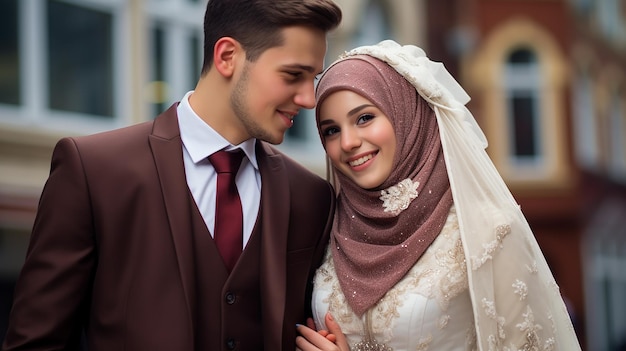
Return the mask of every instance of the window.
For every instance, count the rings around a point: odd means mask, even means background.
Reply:
[[[48,107],[53,110],[81,113],[88,116],[113,117],[114,111],[113,80],[113,48],[112,29],[113,15],[109,13],[58,1],[49,1],[47,15],[48,67]]]
[[[148,37],[148,53],[147,58],[149,63],[147,92],[148,102],[151,106],[150,117],[155,117],[169,107],[173,103],[180,100],[186,92],[194,89],[201,72],[203,53],[203,15],[207,1],[179,0],[175,1],[147,0],[146,5],[147,20],[150,27]]]
[[[593,5],[593,1],[595,0],[570,0],[573,4],[576,11],[580,14],[588,14],[591,12]]]
[[[569,86],[568,59],[552,35],[534,22],[526,19],[513,19],[504,23],[485,38],[478,53],[467,68],[467,74],[474,83],[482,101],[481,124],[490,143],[487,151],[508,185],[515,189],[565,189],[574,185],[568,148],[568,128],[567,117],[570,110],[566,105],[566,90]]]
[[[624,142],[624,138],[626,135],[626,124],[623,106],[620,99],[621,95],[617,92],[613,95],[609,113],[609,126],[610,130],[608,131],[609,147],[609,155],[610,159],[609,164],[610,172],[614,178],[623,182],[626,180],[626,145]]]
[[[626,224],[626,208],[624,204],[616,199],[609,199],[604,202],[600,203],[592,217],[584,237],[583,250],[584,268],[585,299],[587,345],[590,350],[621,350],[626,343],[626,290],[626,280],[624,276],[626,269],[626,253],[623,249],[626,244],[626,238],[623,229]]]
[[[540,99],[539,90],[541,83],[538,63],[535,54],[527,48],[520,48],[515,50],[509,55],[506,63],[504,79],[505,79],[506,98],[508,121],[507,125],[510,137],[509,152],[509,157],[514,167],[540,166],[542,161],[542,148],[540,128],[541,124],[539,118],[540,112]]]
[[[18,35],[18,7],[17,0],[4,0],[0,2],[0,46],[3,50],[0,50],[0,103],[18,105],[21,103],[20,64],[20,57]]]
[[[534,136],[537,128],[535,120],[535,100],[531,91],[518,90],[510,98],[513,135],[513,155],[518,158],[534,158],[537,154],[537,142]]]
[[[155,117],[165,110],[166,106],[165,107],[167,92],[167,85],[165,82],[164,49],[164,30],[161,25],[156,25],[152,32],[152,49],[151,53],[152,63],[152,81],[149,87],[151,95],[149,99],[153,106],[153,110],[152,115]]]
[[[60,130],[70,133],[89,133],[114,128],[122,119],[125,93],[126,87],[131,86],[125,74],[128,50],[124,50],[128,35],[123,11],[125,7],[124,0],[51,0],[31,1],[1,0],[0,6],[0,123],[29,128],[34,125],[43,130]]]
[[[362,8],[363,12],[351,47],[355,47],[363,45],[371,45],[388,38],[392,38],[391,28],[389,24],[389,16],[383,2],[379,0],[370,0],[368,4]]]
[[[188,71],[189,75],[188,79],[192,84],[196,82],[200,76],[201,73],[203,53],[203,35],[195,31],[191,32],[188,38],[189,52],[189,69]],[[190,85],[190,89],[194,87]]]
[[[617,0],[604,0],[602,1],[598,1],[596,5],[597,7],[598,19],[597,23],[599,24],[605,36],[609,39],[618,41],[626,32],[624,26],[624,19],[621,17],[624,12],[624,8],[623,1]]]
[[[594,112],[594,104],[592,82],[588,74],[581,74],[574,84],[573,98],[574,136],[574,146],[578,163],[583,167],[589,169],[593,169],[597,166],[599,155],[597,139],[597,129]]]

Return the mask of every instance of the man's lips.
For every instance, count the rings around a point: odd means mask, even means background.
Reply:
[[[294,122],[294,118],[297,114],[299,112],[293,112],[283,111],[279,110],[278,112],[286,119],[290,122],[291,126]]]
[[[280,113],[286,117],[292,120],[294,119],[294,118],[298,113],[298,111],[289,111],[279,110],[279,114]]]

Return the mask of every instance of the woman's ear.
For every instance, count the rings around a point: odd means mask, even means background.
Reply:
[[[215,66],[218,72],[225,78],[229,78],[233,75],[239,56],[240,55],[244,54],[243,50],[239,42],[230,37],[221,37],[216,43],[214,47],[213,60]]]

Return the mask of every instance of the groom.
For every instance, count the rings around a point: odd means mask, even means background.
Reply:
[[[82,339],[90,350],[294,350],[297,324],[306,322],[312,277],[326,245],[334,207],[334,194],[330,185],[269,145],[280,143],[301,108],[314,108],[314,79],[323,69],[327,32],[338,26],[342,11],[330,0],[209,0],[205,16],[205,57],[197,87],[153,121],[91,136],[61,139],[53,153],[50,174],[42,194],[25,263],[16,287],[15,298],[3,350],[77,350]],[[221,150],[240,150],[244,155],[238,166],[236,181],[243,217],[241,242],[232,272],[219,252],[214,236],[220,202],[216,203],[217,171],[209,157]],[[234,223],[231,217],[220,220]]]

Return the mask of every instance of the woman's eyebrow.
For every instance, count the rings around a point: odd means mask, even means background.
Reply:
[[[374,105],[370,104],[365,104],[358,106],[349,111],[347,115],[349,115],[347,116],[353,115],[364,109],[368,107],[375,107]]]
[[[375,107],[375,105],[369,104],[364,104],[356,107],[349,111],[346,115],[348,117],[358,113],[359,112],[364,109],[370,107]],[[331,124],[335,122],[331,119],[327,119],[319,122],[318,124],[321,126],[327,124]]]

